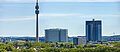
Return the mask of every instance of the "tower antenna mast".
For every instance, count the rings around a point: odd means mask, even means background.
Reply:
[[[36,0],[36,6],[35,7],[36,11],[35,9],[36,17],[36,42],[39,42],[39,30],[38,25],[39,27],[38,23],[38,19],[39,9],[38,0]]]

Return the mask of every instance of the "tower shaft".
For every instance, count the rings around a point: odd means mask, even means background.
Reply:
[[[36,16],[36,42],[39,42],[39,28],[38,25],[39,27],[38,22],[38,13]]]
[[[39,8],[38,4],[38,0],[36,2],[35,10],[36,8],[35,14],[36,12],[36,42],[39,42],[39,29],[38,20]]]

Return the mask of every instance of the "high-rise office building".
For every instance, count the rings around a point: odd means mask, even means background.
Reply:
[[[45,32],[45,41],[48,42],[68,42],[68,30],[66,29],[46,29]]]
[[[98,21],[99,20],[95,21],[93,18],[93,21],[86,21],[86,38],[87,42],[92,41],[101,41],[102,39],[102,24],[100,20]]]

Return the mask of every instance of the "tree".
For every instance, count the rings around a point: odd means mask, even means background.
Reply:
[[[27,52],[27,49],[23,48],[21,48],[21,52]]]
[[[4,43],[0,43],[0,46],[7,45]]]
[[[17,48],[19,42],[18,41],[14,41],[13,43],[13,47],[14,46]]]
[[[70,47],[69,52],[79,52],[81,50],[77,48],[71,48]]]
[[[13,49],[13,46],[9,45],[7,45],[5,49],[5,50],[9,51],[13,51],[14,47]]]
[[[4,49],[0,49],[0,52],[8,52]]]
[[[30,48],[32,47],[31,42],[26,42],[25,41],[24,46],[26,46]]]
[[[69,49],[62,49],[61,52],[69,52]]]
[[[21,52],[19,49],[15,49],[11,52]]]
[[[37,52],[32,48],[28,49],[24,48],[21,48],[21,52]]]
[[[28,52],[35,52],[37,51],[32,48],[30,48],[29,50],[28,48]]]
[[[107,40],[103,40],[103,42],[107,42]]]
[[[120,52],[120,48],[118,48],[118,49],[113,52]]]
[[[3,43],[7,42],[6,41],[5,37],[4,39],[3,37]]]

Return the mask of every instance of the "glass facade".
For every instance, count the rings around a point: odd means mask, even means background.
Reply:
[[[94,21],[86,21],[86,40],[89,41],[101,41],[102,37],[102,26],[100,25],[102,25],[101,21],[96,21],[92,20]]]

